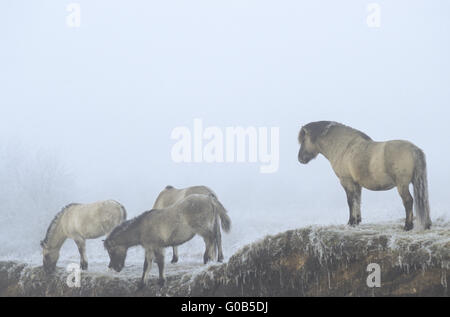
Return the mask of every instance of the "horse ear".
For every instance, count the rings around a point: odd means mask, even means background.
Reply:
[[[303,125],[302,130],[306,135],[310,135],[310,131],[304,126]]]
[[[298,137],[298,139],[299,143],[303,143],[306,132],[304,131],[306,130],[305,127],[302,127],[300,130]]]
[[[40,245],[43,249],[45,247],[45,243],[42,239],[40,242]]]
[[[103,244],[105,248],[109,248],[108,247],[112,246],[111,241],[110,241],[106,239],[104,241],[103,239]]]

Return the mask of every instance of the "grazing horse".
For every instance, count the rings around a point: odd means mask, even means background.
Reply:
[[[230,230],[231,222],[224,208],[214,195],[192,194],[175,204],[163,209],[153,209],[142,214],[117,226],[108,236],[104,243],[110,257],[109,267],[119,272],[123,269],[128,248],[133,246],[140,245],[145,249],[145,258],[142,278],[139,286],[143,287],[147,283],[153,259],[159,265],[159,284],[164,286],[164,248],[179,245],[191,239],[197,234],[203,238],[207,249],[204,254],[204,264],[215,256],[215,242],[219,229],[218,221],[220,217],[222,228],[226,233]]]
[[[172,186],[168,185],[158,196],[153,206],[153,209],[162,209],[170,206],[180,201],[188,196],[192,194],[204,194],[206,195],[211,194],[217,197],[215,193],[209,188],[205,186],[194,186],[182,189],[178,189]],[[223,262],[223,255],[221,240],[221,234],[219,229],[216,241],[217,245],[218,253],[218,262]],[[178,260],[178,247],[173,245],[173,255],[171,263],[176,263]]]
[[[70,238],[74,240],[78,248],[80,255],[80,265],[83,270],[87,270],[88,266],[85,247],[85,240],[98,238],[111,232],[113,228],[126,219],[126,209],[119,203],[112,200],[108,200],[87,204],[79,204],[73,203],[66,206],[54,217],[47,230],[46,237],[40,242],[43,249],[43,266],[46,272],[50,273],[54,271],[59,257],[59,251],[66,239]]]
[[[345,190],[350,211],[349,224],[353,225],[361,223],[360,203],[362,187],[376,191],[387,190],[397,187],[398,192],[402,199],[406,214],[405,230],[411,230],[413,226],[413,203],[422,229],[429,229],[431,225],[428,197],[426,164],[425,155],[421,149],[407,141],[397,140],[382,142],[376,142],[362,132],[339,123],[327,121],[310,122],[301,128],[298,136],[298,140],[301,146],[298,155],[299,163],[306,164],[313,159],[320,153],[327,158]],[[413,183],[414,191],[414,200],[409,191],[409,183]]]

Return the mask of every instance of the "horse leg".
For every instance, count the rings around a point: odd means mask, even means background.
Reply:
[[[361,186],[360,186],[352,181],[342,181],[341,179],[341,183],[345,190],[347,197],[347,201],[349,209],[349,218],[348,225],[354,226],[358,224],[361,220],[360,206],[361,190]]]
[[[82,270],[87,270],[88,268],[88,263],[86,253],[85,240],[80,238],[74,240],[78,248],[80,255],[80,266]]]
[[[354,203],[353,205],[354,211],[356,215],[356,223],[357,225],[361,223],[362,219],[361,214],[361,194],[362,190],[361,186],[357,185],[356,184],[356,189],[354,193]]]
[[[138,285],[138,289],[140,289],[144,287],[145,286],[144,281],[145,274],[147,270],[148,266],[148,263],[146,255],[145,258],[143,268],[143,273],[141,279],[141,280]]]
[[[155,260],[158,265],[159,271],[159,279],[158,283],[160,287],[164,286],[165,282],[164,273],[164,250],[163,248],[159,248],[155,250]]]
[[[220,228],[217,234],[217,238],[216,245],[217,243],[218,256],[217,261],[219,262],[223,262],[224,257],[223,254],[221,238],[221,235]]]
[[[223,254],[221,238],[221,233],[219,221],[216,217],[215,225],[216,241],[215,240],[216,244],[218,253],[218,257],[217,261],[220,262],[222,262],[224,258]]]
[[[177,263],[178,261],[178,248],[177,246],[173,246],[173,256],[171,262],[172,263]]]
[[[207,235],[203,237],[205,244],[204,263],[205,264],[214,258],[215,245],[214,241],[215,242],[214,238],[210,237],[213,235]]]
[[[154,251],[150,249],[146,249],[145,252],[145,257],[143,273],[139,286],[140,287],[144,287],[147,283],[149,278],[150,270],[151,272],[152,263],[154,255]]]
[[[409,191],[409,186],[407,185],[398,185],[397,188],[400,195],[402,199],[406,214],[406,217],[404,230],[407,231],[413,229],[413,199]]]

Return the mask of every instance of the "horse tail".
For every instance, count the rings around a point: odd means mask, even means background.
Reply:
[[[222,228],[225,232],[229,232],[231,228],[231,220],[229,216],[227,215],[227,211],[214,194],[209,194],[209,195],[212,199],[213,204],[215,211],[218,215],[220,219]]]
[[[431,227],[430,212],[429,202],[428,195],[428,188],[427,175],[426,160],[425,155],[423,151],[418,148],[415,153],[415,166],[413,178],[412,182],[414,190],[414,206],[419,222],[423,229],[428,229]]]
[[[123,220],[125,221],[127,218],[127,212],[124,206],[123,205],[119,205],[121,206],[121,209],[123,213]]]
[[[127,218],[127,212],[125,208],[122,204],[117,201],[113,200],[119,207],[122,212],[122,221],[125,221]]]
[[[214,226],[215,244],[215,249],[217,253],[216,253],[218,256],[218,261],[221,261],[220,256],[221,240],[221,236],[219,220],[219,214],[218,216],[215,212]],[[216,209],[216,207],[213,208]]]

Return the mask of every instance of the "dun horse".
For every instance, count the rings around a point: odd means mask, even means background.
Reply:
[[[98,238],[111,232],[113,228],[126,219],[126,209],[119,203],[112,200],[108,200],[87,204],[70,204],[63,208],[53,219],[48,228],[45,238],[40,242],[43,249],[43,265],[45,270],[50,273],[55,270],[59,254],[60,249],[67,238],[73,239],[77,246],[81,257],[80,265],[83,270],[88,269],[88,264],[85,247],[85,240]]]
[[[388,190],[396,187],[402,199],[406,214],[405,230],[411,230],[413,226],[413,203],[422,229],[429,229],[431,225],[428,197],[426,163],[425,156],[422,150],[408,141],[397,140],[384,142],[376,142],[364,133],[336,122],[324,121],[310,123],[302,127],[299,133],[298,140],[301,146],[298,155],[299,163],[306,164],[313,159],[320,153],[327,158],[345,190],[350,211],[349,225],[359,224],[361,220],[360,204],[362,187],[375,191]],[[414,193],[414,200],[409,191],[409,183],[413,183]]]
[[[211,194],[217,197],[215,193],[212,190],[205,186],[194,186],[182,189],[178,189],[173,187],[169,185],[159,194],[154,204],[153,209],[159,209],[166,208],[180,201],[188,196],[192,194],[204,194],[206,195]],[[219,229],[216,241],[218,252],[218,262],[223,262],[223,255],[221,240],[221,234]],[[178,247],[173,245],[173,255],[171,263],[176,263],[178,260]]]
[[[147,283],[153,259],[159,265],[159,284],[164,285],[164,248],[179,245],[191,239],[197,234],[203,238],[207,249],[204,254],[204,264],[215,256],[215,240],[220,229],[218,224],[219,218],[224,231],[229,232],[231,221],[224,208],[214,195],[192,194],[176,204],[164,209],[154,209],[147,211],[133,219],[123,222],[112,231],[103,243],[110,257],[109,267],[119,272],[123,269],[128,248],[139,245],[145,249],[145,258],[142,277],[140,284],[141,288]]]

